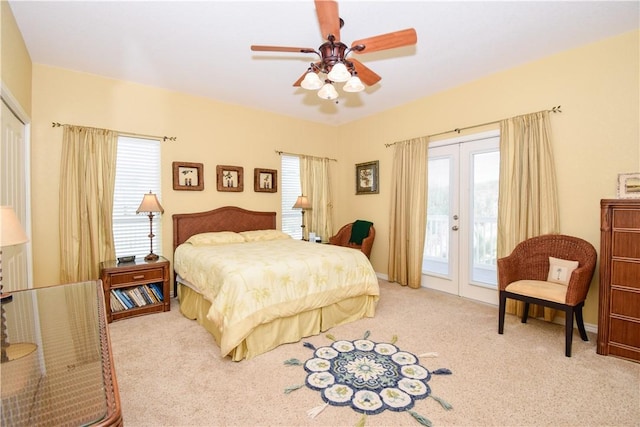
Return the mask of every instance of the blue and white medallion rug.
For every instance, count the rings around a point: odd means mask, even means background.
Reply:
[[[345,340],[336,340],[330,345],[317,348],[306,341],[304,346],[314,350],[313,356],[303,363],[294,358],[284,362],[288,365],[303,365],[307,374],[305,385],[314,390],[319,391],[325,404],[308,411],[309,417],[314,417],[329,405],[338,406],[349,406],[364,416],[377,414],[386,410],[397,411],[407,411],[421,424],[431,427],[431,422],[423,416],[411,410],[414,406],[416,400],[432,397],[448,410],[452,406],[443,400],[432,395],[428,383],[432,375],[441,375],[452,374],[449,369],[439,369],[432,372],[420,365],[418,356],[398,348],[394,339],[392,343],[377,343],[368,339],[369,331],[363,338],[351,341]],[[304,385],[300,385],[285,389],[286,394]],[[425,353],[422,357],[433,357],[435,353]],[[359,424],[364,425],[364,418]]]

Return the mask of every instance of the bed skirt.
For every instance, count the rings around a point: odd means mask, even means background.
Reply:
[[[221,356],[230,356],[233,361],[238,361],[251,358],[271,350],[282,344],[296,342],[305,337],[316,335],[333,327],[367,317],[373,317],[379,296],[364,296],[350,298],[322,308],[301,313],[284,318],[280,318],[258,326],[244,340],[227,355]],[[219,347],[221,340],[221,334],[218,328],[206,317],[211,304],[200,294],[182,283],[178,283],[178,295],[181,313],[186,317],[196,321],[210,332]]]

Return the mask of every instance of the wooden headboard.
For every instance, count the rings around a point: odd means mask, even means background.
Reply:
[[[193,235],[206,232],[231,231],[236,232],[269,229],[276,229],[276,212],[263,212],[246,210],[238,207],[231,206],[227,206],[204,212],[180,214],[172,214],[173,222],[173,248],[175,252],[176,247]]]

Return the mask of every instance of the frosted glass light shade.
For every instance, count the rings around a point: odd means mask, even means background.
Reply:
[[[301,87],[308,90],[316,90],[322,87],[323,83],[315,72],[311,71],[305,75],[305,77],[301,83]]]
[[[344,92],[360,92],[360,91],[364,90],[364,86],[359,77],[355,76],[353,76],[347,81],[343,87]]]
[[[320,98],[329,100],[333,100],[338,98],[338,94],[335,88],[334,88],[332,84],[328,83],[326,83],[318,92],[317,94]]]
[[[346,66],[342,63],[338,63],[333,66],[331,70],[327,76],[331,81],[336,82],[346,82],[351,76],[350,72],[347,70]]]

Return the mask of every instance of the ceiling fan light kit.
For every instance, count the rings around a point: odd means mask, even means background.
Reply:
[[[315,72],[309,70],[300,85],[303,88],[307,90],[316,90],[320,89],[323,85],[322,81]]]
[[[326,0],[314,0],[316,11],[322,34],[326,34],[326,41],[318,49],[293,47],[254,45],[250,46],[252,51],[290,52],[301,53],[314,53],[319,56],[320,61],[310,64],[308,71],[295,82],[293,86],[300,86],[307,90],[318,90],[317,94],[320,98],[328,100],[336,100],[339,95],[333,84],[346,82],[343,87],[343,91],[351,93],[363,91],[366,85],[371,86],[380,81],[381,77],[357,60],[345,58],[352,52],[362,54],[417,44],[416,31],[412,28],[358,40],[349,47],[340,41],[340,30],[345,22],[338,16],[338,5],[336,1]],[[318,75],[320,72],[326,76],[324,80]]]
[[[321,89],[319,90],[317,94],[320,98],[328,100],[334,100],[338,98],[338,93],[333,84],[329,82],[330,83],[325,83]]]

